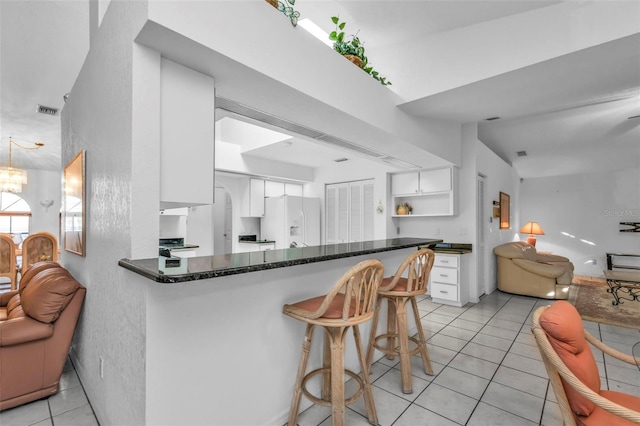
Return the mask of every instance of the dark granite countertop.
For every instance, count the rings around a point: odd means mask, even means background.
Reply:
[[[453,254],[466,254],[472,252],[472,244],[464,243],[449,243],[439,242],[431,244],[426,247],[433,249],[434,253]]]
[[[395,250],[436,244],[443,240],[423,238],[396,238],[391,239],[359,242],[262,251],[186,258],[181,258],[176,266],[166,266],[167,258],[163,257],[137,260],[121,259],[119,265],[143,276],[160,283],[176,283],[224,276],[298,265]]]

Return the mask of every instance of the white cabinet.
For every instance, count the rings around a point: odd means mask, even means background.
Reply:
[[[420,180],[418,172],[414,172],[410,173],[406,173],[396,174],[392,175],[391,188],[392,186],[392,195],[414,195],[419,193],[419,186]]]
[[[282,182],[275,181],[265,180],[265,197],[279,197],[284,195],[299,196],[303,196],[303,185],[299,184],[286,183]]]
[[[456,186],[457,174],[457,169],[453,167],[448,167],[408,173],[395,174],[391,176],[391,186],[394,206],[392,216],[395,217],[453,216],[457,214]],[[397,206],[408,203],[412,209],[411,214],[398,214]]]
[[[214,78],[168,60],[162,58],[161,63],[160,94],[160,177],[160,208],[165,208],[213,204],[214,184],[214,123],[215,95]]]
[[[173,208],[163,209],[159,211],[159,214],[163,216],[188,216],[188,209],[189,208],[186,207],[182,208]]]
[[[285,185],[283,182],[279,182],[266,180],[265,182],[264,197],[279,197],[285,195]]]
[[[269,250],[275,250],[275,243],[246,243],[240,242],[239,245],[240,252],[255,252]]]
[[[462,254],[444,254],[436,253],[434,264],[430,274],[429,292],[433,301],[439,303],[452,305],[460,307],[465,305],[469,300],[469,286],[467,258]]]
[[[251,178],[245,180],[243,199],[242,212],[241,216],[246,217],[260,217],[264,216],[265,181],[261,179]]]
[[[299,184],[295,184],[285,183],[285,194],[288,195],[294,196],[298,196],[302,197],[303,195],[303,185]]]

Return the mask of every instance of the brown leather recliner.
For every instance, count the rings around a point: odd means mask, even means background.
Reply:
[[[85,288],[72,277],[67,270],[52,262],[41,262],[34,265],[26,271],[20,282],[20,290],[0,295],[0,411],[52,395],[56,393],[86,292]]]
[[[524,242],[512,242],[496,246],[493,250],[497,257],[498,277],[498,289],[504,292],[549,299],[567,299],[569,287],[572,281],[574,266],[567,257],[555,255],[538,253],[534,247]]]

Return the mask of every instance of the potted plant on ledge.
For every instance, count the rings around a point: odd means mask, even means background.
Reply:
[[[345,38],[344,28],[347,22],[341,22],[339,17],[335,16],[330,19],[336,25],[336,29],[330,33],[329,38],[334,42],[333,47],[335,51],[339,53],[362,69],[383,85],[391,85],[392,83],[384,77],[379,75],[379,72],[373,69],[373,67],[368,65],[368,59],[365,54],[365,49],[357,34],[349,36],[351,38]]]

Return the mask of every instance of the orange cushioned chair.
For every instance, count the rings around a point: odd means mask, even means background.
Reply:
[[[634,358],[613,349],[599,341],[583,328],[582,320],[574,306],[566,301],[556,301],[552,305],[538,308],[534,313],[532,330],[546,368],[563,417],[564,425],[604,426],[640,424],[640,397],[613,391],[601,389],[599,371],[588,342],[601,351],[615,358],[635,366]]]
[[[57,392],[61,376],[84,299],[86,291],[64,268],[47,263],[36,264],[26,271],[22,279],[20,291],[12,295],[8,302],[4,304],[6,296],[1,297],[6,319],[0,321],[0,411],[53,395]]]

